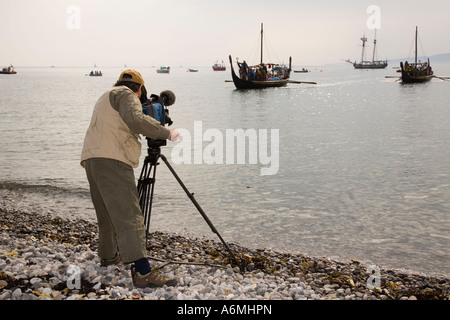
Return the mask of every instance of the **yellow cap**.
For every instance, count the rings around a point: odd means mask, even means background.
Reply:
[[[118,81],[129,81],[144,85],[144,81],[141,75],[138,71],[131,69],[127,69],[129,70],[125,70],[121,73]],[[124,78],[124,75],[128,75],[128,76]],[[130,75],[131,77],[131,78],[129,77]]]

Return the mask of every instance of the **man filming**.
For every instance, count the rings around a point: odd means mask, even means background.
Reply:
[[[140,98],[143,90],[145,92],[144,81],[140,73],[135,70],[130,69],[122,72],[114,87],[103,94],[98,100],[94,108],[90,124],[87,130],[81,156],[81,165],[85,168],[90,187],[90,191],[98,222],[99,234],[99,245],[98,252],[102,266],[106,266],[120,263],[133,263],[132,270],[132,276],[133,284],[137,287],[156,287],[166,285],[171,286],[178,282],[174,279],[166,278],[151,268],[147,257],[145,227],[142,213],[139,205],[139,201],[133,168],[138,167],[141,150],[141,144],[139,140],[139,133],[149,138],[175,141],[179,136],[179,131],[175,129],[170,130],[163,126],[156,120],[142,112]]]

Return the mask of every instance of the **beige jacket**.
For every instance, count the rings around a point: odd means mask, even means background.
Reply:
[[[92,117],[85,138],[81,156],[81,164],[84,168],[84,161],[90,158],[106,158],[118,160],[128,164],[134,168],[138,167],[141,150],[139,133],[153,139],[167,139],[171,131],[164,127],[152,117],[143,114],[142,110],[142,106],[136,94],[130,89],[124,86],[120,86],[113,88],[102,95],[97,102],[94,108]]]

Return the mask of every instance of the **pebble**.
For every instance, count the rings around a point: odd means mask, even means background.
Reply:
[[[101,268],[97,253],[97,225],[82,219],[66,219],[56,216],[17,211],[12,208],[5,209],[0,206],[0,300],[122,300],[129,299],[152,300],[348,300],[448,300],[450,295],[450,282],[447,277],[408,273],[380,268],[380,282],[378,287],[368,286],[371,268],[356,260],[345,262],[280,251],[261,249],[252,249],[229,244],[242,263],[241,268],[237,266],[221,243],[206,238],[188,238],[175,234],[152,232],[149,237],[149,255],[154,266],[160,266],[162,274],[179,279],[175,287],[148,288],[142,289],[133,287],[129,265],[120,264]]]

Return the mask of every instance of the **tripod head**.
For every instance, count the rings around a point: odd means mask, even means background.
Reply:
[[[148,148],[150,149],[159,148],[167,145],[167,140],[153,139],[146,137],[147,143]]]

